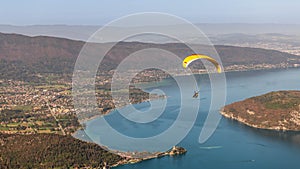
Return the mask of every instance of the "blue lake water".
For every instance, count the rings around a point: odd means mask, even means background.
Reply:
[[[202,144],[198,142],[199,135],[208,112],[210,104],[210,84],[207,75],[197,75],[196,77],[200,87],[200,110],[194,126],[189,133],[178,145],[187,149],[187,154],[176,157],[165,157],[142,162],[137,164],[128,165],[117,167],[119,169],[180,169],[184,168],[195,169],[245,169],[264,168],[281,169],[285,168],[290,169],[298,169],[300,165],[300,132],[278,132],[255,129],[251,128],[239,123],[228,119],[222,118],[220,123],[214,134],[210,137],[208,141]],[[226,73],[227,87],[227,95],[226,104],[242,100],[254,96],[260,95],[271,91],[286,90],[300,90],[300,69],[286,69],[284,70],[269,70]],[[147,91],[156,88],[163,90],[169,96],[166,109],[162,115],[154,122],[143,124],[136,124],[125,119],[116,111],[105,117],[108,122],[112,126],[118,131],[128,136],[140,138],[153,136],[162,132],[172,125],[177,116],[179,110],[180,100],[178,87],[173,79],[167,79],[163,81],[155,84],[148,84]],[[89,135],[93,135],[94,131],[99,130],[100,121],[98,118],[88,121],[86,131]],[[150,107],[148,102],[135,105],[137,109],[144,110]],[[129,150],[135,150],[136,144],[125,148]],[[110,147],[116,149],[125,149],[120,146]],[[77,137],[82,137],[79,131]],[[190,89],[192,94],[194,89]]]

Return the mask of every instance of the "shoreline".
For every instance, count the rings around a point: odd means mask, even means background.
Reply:
[[[239,72],[257,71],[264,70],[277,70],[292,69],[296,69],[300,67],[287,67],[285,68],[268,68],[254,69],[236,70],[228,70],[224,71],[224,73]],[[100,117],[105,116],[109,114],[117,108],[115,108],[110,110],[109,110],[105,113],[97,115],[87,118],[80,120],[80,122],[86,123],[86,122],[94,119]],[[178,76],[184,76],[197,75],[201,75],[210,74],[206,72],[201,72],[203,73],[184,74],[180,75],[175,75]],[[160,81],[156,81],[142,82],[137,83],[134,85],[141,85],[153,82],[159,82],[165,79],[161,79]],[[134,103],[137,104],[143,103],[149,101],[150,101],[150,99],[146,99],[138,103]],[[169,96],[163,96],[164,99],[168,97]],[[125,105],[120,108],[127,106],[128,105]],[[142,90],[145,92],[147,91]],[[159,99],[161,98],[156,98]],[[155,98],[154,100],[156,100]]]
[[[129,157],[127,153],[132,154],[135,152],[124,152],[112,149],[103,145],[97,144],[100,146],[104,149],[111,152],[116,154],[126,159],[120,161],[116,164],[115,164],[110,167],[115,167],[128,164],[133,164],[148,160],[150,160],[156,158],[160,158],[166,156],[171,155],[167,153],[169,151],[163,152],[158,152],[154,153],[146,152],[152,155],[142,158]],[[293,130],[281,130],[270,128],[264,128],[259,126],[253,125],[244,121],[240,121],[236,118],[235,117],[231,118],[226,112],[220,111],[221,115],[229,119],[231,119],[239,122],[245,125],[253,128],[260,129],[280,131],[295,131]],[[224,73],[233,72],[246,72],[250,71],[271,70],[277,70],[292,69],[296,69],[300,67],[288,67],[286,68],[268,68],[254,69],[236,70],[232,70],[224,71]],[[116,109],[111,109],[106,112],[106,113],[99,115],[94,116],[83,120],[81,122],[85,123],[91,120],[108,115],[113,111]],[[196,73],[190,74],[187,76],[191,75],[198,75],[209,74],[206,72],[202,72],[200,73]],[[151,81],[149,82],[143,82],[137,83],[137,85],[141,85],[149,83],[151,83]],[[147,99],[140,102],[134,104],[138,104],[149,101],[149,99]],[[159,82],[165,79],[167,78],[165,78],[155,82]],[[169,96],[164,96],[163,99],[164,99]],[[176,75],[179,76],[185,76],[187,75]],[[80,129],[73,133],[74,134],[80,130]],[[186,149],[184,153],[181,154],[186,154]],[[160,99],[161,98],[157,98],[153,100]],[[146,153],[144,152],[137,152],[140,153]],[[127,106],[126,104],[122,107]]]
[[[95,115],[91,117],[82,119],[83,120],[79,120],[80,124],[81,122],[85,124],[87,122],[95,119],[101,117],[108,115],[118,108],[114,108],[109,110],[108,110],[104,113],[97,115]],[[133,104],[131,105],[145,103],[151,101],[159,100],[160,99],[165,99],[169,97],[165,95],[159,95],[157,98],[147,99],[141,101]],[[121,109],[129,105],[128,103],[127,105],[122,106],[118,109],[122,108]],[[74,134],[76,132],[75,130]],[[144,92],[146,92],[145,90]]]
[[[131,151],[125,152],[113,149],[101,144],[98,144],[101,148],[107,151],[118,155],[124,159],[115,164],[109,167],[117,167],[122,165],[139,163],[140,162],[157,158],[161,158],[167,156],[175,156],[184,154],[188,151],[182,147],[175,146],[171,149],[164,152],[137,152]],[[94,120],[94,119],[108,115],[117,108],[114,108],[100,115],[93,116],[89,118],[84,119],[78,122],[85,124],[89,121]],[[165,95],[157,95],[157,98],[154,98],[151,99],[149,98],[133,104],[140,104],[152,100],[165,99],[169,97]],[[80,131],[83,131],[85,136],[89,137],[84,131],[85,130],[83,127],[70,134],[75,138],[84,141],[92,143],[95,143],[78,137],[76,137],[76,133]],[[127,106],[128,105],[125,105],[120,108]],[[138,159],[138,156],[142,156],[140,157]],[[142,90],[145,92],[147,91]]]
[[[272,131],[285,132],[299,132],[299,130],[295,130],[283,128],[278,128],[278,126],[272,127],[267,128],[265,127],[260,126],[248,123],[245,119],[241,120],[237,117],[234,117],[231,112],[229,116],[229,113],[228,113],[224,111],[219,111],[222,116],[228,119],[230,119],[238,122],[246,126],[256,129]]]
[[[115,164],[110,167],[116,167],[128,164],[134,164],[145,161],[157,158],[160,158],[168,156],[173,157],[180,155],[183,155],[187,153],[187,150],[182,147],[177,146],[173,146],[172,148],[166,151],[162,152],[157,152],[151,153],[147,152],[123,152],[117,151],[116,154],[126,159],[122,160]],[[133,154],[136,156],[140,155],[139,154],[143,155],[143,153],[147,153],[148,155],[144,157],[132,157],[128,156],[128,154]],[[122,156],[122,153],[126,154],[124,155],[126,156]]]
[[[130,164],[134,164],[153,159],[157,158],[168,157],[166,156],[175,157],[181,155],[183,155],[187,153],[187,151],[185,148],[177,146],[174,146],[168,150],[167,150],[163,152],[151,152],[143,151],[139,152],[135,151],[122,151],[113,149],[101,144],[96,143],[92,141],[84,140],[86,139],[81,139],[75,136],[76,131],[75,133],[71,134],[74,138],[85,142],[97,144],[99,146],[104,150],[117,155],[123,158],[123,159],[114,164],[108,167],[112,167],[112,168],[124,165]],[[85,136],[86,136],[89,138],[84,131],[85,130],[79,130],[76,132],[80,131],[83,131]]]
[[[157,158],[161,158],[165,156],[174,156],[184,154],[188,151],[182,147],[178,147],[174,146],[173,148],[175,147],[184,150],[178,154],[172,154],[168,153],[173,150],[172,149],[164,152],[152,152],[154,153],[148,152],[137,152],[131,151],[125,152],[113,149],[101,144],[98,144],[101,148],[107,151],[118,155],[124,159],[115,164],[109,167],[117,167],[122,165],[139,163],[140,162]],[[114,108],[102,114],[93,116],[89,118],[84,119],[80,121],[79,122],[86,125],[87,122],[93,120],[97,118],[106,116],[113,112],[116,108]],[[83,126],[70,135],[72,135],[75,138],[86,142],[95,143],[78,137],[76,137],[76,133],[80,131],[84,131],[84,136],[90,137],[85,133]],[[156,98],[152,99],[146,99],[140,102],[134,104],[139,104],[150,101],[151,100],[165,99],[169,96],[161,95],[160,95]],[[134,157],[144,153],[149,155],[141,158]],[[128,105],[125,105],[120,108],[122,108]]]

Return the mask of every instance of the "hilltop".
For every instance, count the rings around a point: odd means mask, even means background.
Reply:
[[[224,117],[236,120],[242,123],[255,128],[267,129],[274,130],[280,130],[287,131],[285,130],[296,131],[300,131],[300,91],[279,91],[275,92],[271,92],[263,95],[250,98],[243,101],[236,102],[225,106],[221,113]]]
[[[6,34],[0,33],[0,78],[30,81],[34,80],[36,81],[43,80],[43,74],[72,74],[76,60],[85,42],[72,40],[61,38],[41,36],[33,37],[15,34]],[[240,47],[216,45],[215,47],[220,56],[226,71],[227,70],[241,70],[265,68],[277,68],[292,67],[300,62],[299,56],[273,50],[260,49],[256,48]],[[103,70],[111,70],[116,68],[122,60],[132,53],[147,48],[155,48],[167,50],[183,58],[188,55],[194,53],[184,44],[176,43],[156,44],[152,43],[130,42],[120,42],[110,50],[104,60],[100,67]],[[202,69],[204,68],[201,62],[196,62],[191,65],[191,68],[198,69]],[[107,43],[98,44],[97,50],[102,50],[106,47]],[[200,46],[204,51],[206,50],[205,46]]]

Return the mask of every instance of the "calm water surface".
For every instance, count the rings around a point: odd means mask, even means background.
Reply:
[[[237,122],[223,118],[222,119],[216,131],[210,139],[203,144],[198,143],[198,138],[208,111],[210,104],[210,84],[207,75],[196,75],[197,79],[200,85],[200,108],[197,120],[194,126],[187,136],[178,144],[188,150],[188,154],[178,157],[167,157],[151,160],[136,164],[117,167],[119,169],[180,169],[184,168],[193,169],[252,169],[256,168],[285,169],[299,169],[300,165],[300,133],[294,132],[275,132],[263,130],[253,129]],[[288,69],[286,70],[272,70],[226,73],[227,83],[227,97],[226,104],[242,100],[246,98],[263,94],[271,91],[286,90],[300,90],[300,69]],[[179,90],[174,80],[167,79],[159,83],[150,85],[146,90],[150,90],[154,88],[158,88],[164,91],[169,96],[167,107],[165,111],[157,121],[146,124],[135,124],[125,119],[116,111],[105,117],[115,129],[129,136],[136,137],[147,137],[156,135],[164,131],[172,124],[178,113],[180,103]],[[97,125],[98,119],[93,119],[87,123],[87,127],[86,132],[92,135],[98,130]],[[141,103],[134,106],[141,110],[149,109],[149,103]],[[126,147],[127,150],[136,150],[133,144],[132,147]],[[116,147],[111,148],[124,150],[124,147]],[[76,136],[81,137],[80,131]],[[194,89],[190,89],[192,94]]]

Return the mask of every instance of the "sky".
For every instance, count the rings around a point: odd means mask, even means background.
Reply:
[[[21,0],[0,0],[0,24],[17,25],[51,25],[55,24],[78,25],[103,25],[113,20],[126,15],[141,12],[160,12],[172,14],[183,18],[195,23],[271,23],[294,24],[300,24],[300,0]]]

